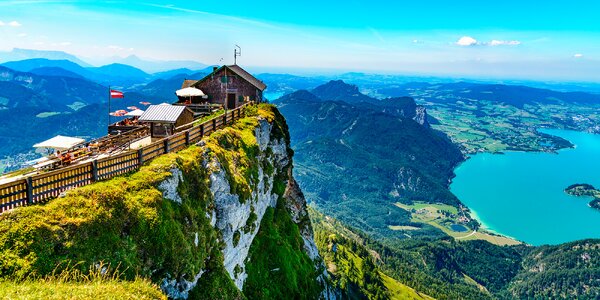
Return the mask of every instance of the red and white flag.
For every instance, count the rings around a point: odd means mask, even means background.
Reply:
[[[110,90],[110,94],[111,98],[124,98],[124,96],[123,92],[115,90]]]

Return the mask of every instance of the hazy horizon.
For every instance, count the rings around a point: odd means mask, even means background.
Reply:
[[[512,0],[490,5],[473,1],[451,4],[432,0],[421,3],[388,3],[384,1],[332,1],[325,3],[313,1],[297,4],[268,1],[257,4],[234,2],[223,5],[219,2],[187,3],[183,1],[160,2],[90,1],[41,1],[5,1],[0,4],[0,51],[9,51],[13,48],[62,51],[76,55],[83,60],[96,65],[132,55],[151,60],[191,60],[209,65],[233,63],[233,45],[241,45],[243,53],[238,62],[250,69],[301,74],[358,72],[415,76],[465,77],[477,79],[593,82],[600,80],[600,40],[596,38],[600,28],[594,13],[600,6],[592,1],[558,1],[542,6],[532,1],[522,2]]]

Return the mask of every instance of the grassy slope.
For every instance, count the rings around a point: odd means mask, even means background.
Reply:
[[[359,295],[363,298],[370,299],[434,299],[426,295],[418,292],[414,289],[385,274],[380,267],[381,262],[377,253],[370,250],[363,245],[363,240],[351,231],[341,226],[340,223],[323,215],[314,209],[310,209],[311,216],[315,230],[315,238],[319,251],[324,259],[331,277],[332,285],[341,289],[345,296],[352,297]]]
[[[263,218],[259,232],[252,244],[249,254],[249,262],[247,266],[248,278],[244,287],[244,293],[248,298],[257,299],[317,299],[322,288],[315,279],[319,275],[319,270],[315,269],[315,264],[302,249],[303,244],[298,227],[291,219],[283,204],[283,200],[281,198],[276,208],[269,208]]]
[[[91,299],[168,299],[157,286],[152,284],[146,280],[124,281],[114,281],[77,282],[32,281],[19,282],[9,281],[0,281],[0,299],[6,299]]]
[[[206,211],[215,207],[208,188],[208,174],[202,164],[204,147],[193,146],[178,153],[161,156],[136,172],[74,190],[65,197],[53,200],[46,204],[21,208],[0,216],[0,277],[7,281],[39,280],[57,272],[73,269],[87,273],[93,265],[101,262],[115,270],[119,270],[124,280],[134,280],[138,275],[156,282],[166,277],[190,280],[192,276],[202,270],[207,270],[197,286],[210,288],[196,288],[191,294],[201,298],[243,298],[223,269],[218,238],[219,234],[210,224]],[[258,123],[256,114],[275,122],[281,136],[285,122],[273,107],[263,105],[248,112],[254,116],[239,120],[233,127],[217,132],[209,137],[205,146],[224,166],[231,183],[232,192],[239,194],[241,201],[246,201],[249,195],[251,178],[256,174],[256,140],[253,133]],[[157,185],[171,175],[170,169],[175,166],[182,170],[184,179],[178,191],[183,201],[181,204],[164,199]],[[7,288],[18,286],[9,284]],[[198,236],[197,247],[194,241]]]

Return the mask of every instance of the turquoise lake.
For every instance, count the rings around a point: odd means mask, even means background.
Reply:
[[[600,211],[589,207],[590,197],[576,197],[565,194],[564,189],[573,183],[588,183],[600,188],[600,136],[582,132],[559,130],[543,130],[543,132],[565,138],[577,146],[573,149],[563,149],[557,153],[507,152],[502,155],[485,153],[475,155],[455,169],[456,176],[451,185],[451,190],[474,214],[486,229],[518,239],[532,245],[555,244],[587,238],[600,238]]]

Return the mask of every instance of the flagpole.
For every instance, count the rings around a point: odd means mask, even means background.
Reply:
[[[111,110],[111,89],[109,84],[108,89],[109,89],[108,98],[108,119],[107,130],[110,135],[110,124],[111,118],[110,114]]]

